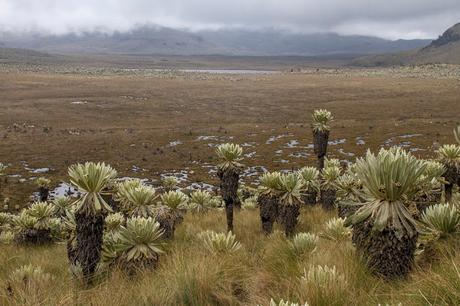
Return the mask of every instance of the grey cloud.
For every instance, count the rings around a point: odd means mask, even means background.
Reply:
[[[110,0],[0,0],[0,30],[17,31],[45,31],[58,34],[98,29],[106,31],[127,30],[139,24],[154,24],[171,27],[189,28],[193,30],[207,28],[231,27],[264,28],[279,28],[305,32],[336,32],[342,34],[372,35],[387,38],[434,38],[448,27],[460,21],[460,0],[274,0],[132,0],[128,1]]]

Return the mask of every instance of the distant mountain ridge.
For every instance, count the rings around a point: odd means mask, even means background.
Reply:
[[[0,46],[11,48],[21,48],[53,53],[125,54],[159,54],[182,55],[208,55],[212,54],[254,56],[278,56],[295,55],[306,56],[348,54],[371,54],[403,51],[426,46],[430,40],[400,40],[392,41],[374,37],[364,36],[343,36],[332,33],[305,34],[276,30],[253,31],[249,30],[221,29],[223,30],[194,32],[155,26],[143,26],[127,32],[116,32],[109,34],[98,32],[88,32],[80,34],[70,34],[58,36],[35,33],[29,33],[17,34],[0,31]]]
[[[438,39],[434,40],[429,44],[422,48],[395,53],[372,56],[368,56],[356,59],[352,61],[352,65],[363,66],[381,66],[404,65],[429,64],[460,64],[460,24],[459,22],[445,31]]]
[[[460,23],[458,23],[453,26],[445,31],[440,37],[432,42],[428,47],[440,47],[451,43],[460,41]]]

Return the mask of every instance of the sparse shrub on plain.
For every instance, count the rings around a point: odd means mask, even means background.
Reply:
[[[58,217],[62,218],[66,216],[67,211],[69,211],[72,207],[74,200],[68,197],[59,197],[55,199],[50,203],[54,206],[54,212],[56,217]]]
[[[214,254],[224,254],[233,253],[241,249],[241,244],[236,240],[236,236],[231,232],[226,233],[217,233],[213,231],[204,231],[199,235],[203,242],[206,249],[210,252]]]
[[[117,172],[112,168],[104,163],[96,163],[88,162],[84,164],[78,164],[71,166],[68,170],[71,182],[83,192],[83,196],[75,203],[74,213],[75,225],[75,236],[70,238],[69,243],[74,244],[73,250],[69,250],[69,260],[71,264],[81,267],[84,280],[88,286],[92,283],[94,275],[99,264],[102,249],[105,214],[113,211],[111,208],[104,200],[101,193],[116,176]]]
[[[161,182],[163,187],[165,191],[172,191],[176,189],[179,183],[178,179],[176,177],[172,176],[166,176],[168,177],[164,177]]]
[[[298,218],[300,214],[300,207],[302,202],[302,198],[301,191],[303,190],[304,186],[303,187],[304,182],[298,173],[290,173],[288,174],[282,174],[279,179],[279,199],[278,218],[280,222],[283,226],[285,231],[285,235],[289,237],[293,236],[298,222]]]
[[[3,163],[0,163],[0,175],[3,175],[4,171],[9,167]]]
[[[277,172],[267,172],[262,175],[259,179],[260,180],[259,193],[257,200],[260,211],[260,216],[262,228],[263,232],[267,235],[271,234],[273,231],[273,226],[277,219],[280,205],[279,201],[281,185],[281,173]]]
[[[309,270],[305,269],[300,281],[300,289],[312,305],[347,305],[347,299],[345,298],[347,289],[347,282],[343,274],[340,273],[335,266],[331,267],[327,266],[321,266],[310,266]]]
[[[343,218],[336,218],[338,217],[331,219],[326,222],[324,229],[321,235],[323,237],[330,240],[339,242],[342,241],[349,239],[351,236],[351,227],[347,226],[345,226],[345,219]]]
[[[105,219],[105,231],[109,233],[115,233],[119,231],[124,224],[125,222],[125,217],[120,213],[113,213],[108,215]]]
[[[307,253],[310,253],[315,251],[319,240],[319,238],[316,234],[308,233],[298,233],[291,239],[293,240],[289,242],[289,247],[298,255],[303,255]]]
[[[408,274],[412,267],[418,234],[417,222],[410,213],[406,205],[407,199],[412,199],[415,192],[415,184],[424,171],[426,166],[424,162],[416,158],[410,153],[395,147],[388,150],[381,149],[377,155],[368,151],[365,157],[357,160],[356,165],[356,173],[363,184],[366,198],[366,203],[358,203],[361,207],[352,215],[347,218],[346,226],[353,224],[353,240],[359,252],[363,255],[368,266],[375,274],[385,278],[393,278],[402,277]]]
[[[312,167],[305,167],[299,170],[299,174],[304,182],[304,188],[302,191],[302,197],[305,204],[312,205],[316,204],[318,194],[320,190],[320,185],[319,178],[320,172],[316,168]]]
[[[245,209],[256,209],[258,205],[257,202],[258,195],[257,197],[257,195],[246,198],[242,203],[242,208]]]
[[[40,266],[25,265],[12,272],[6,282],[6,288],[9,293],[11,300],[20,305],[32,305],[47,304],[47,294],[46,290],[51,286],[51,283],[54,279],[52,275],[45,272]]]
[[[429,228],[437,233],[442,237],[452,234],[460,232],[460,213],[457,207],[451,204],[437,204],[426,209],[422,216],[422,220]]]
[[[134,217],[128,219],[125,226],[121,226],[120,230],[111,237],[110,236],[108,244],[104,249],[105,259],[109,258],[113,260],[122,268],[130,273],[138,272],[144,269],[152,269],[157,267],[159,256],[163,253],[162,240],[162,231],[159,223],[152,218]]]
[[[325,158],[324,164],[324,168],[325,168],[333,167],[341,169],[341,164],[339,159],[335,158]]]
[[[335,208],[336,196],[337,191],[337,187],[336,183],[341,174],[341,171],[339,167],[332,164],[332,165],[325,166],[321,173],[322,180],[321,189],[321,204],[324,209],[331,210]]]
[[[51,220],[54,212],[50,204],[39,202],[34,204],[28,209],[23,210],[20,214],[13,217],[12,222],[15,235],[15,241],[20,244],[45,244],[52,241],[51,230]]]
[[[188,203],[188,207],[187,208],[193,212],[201,213],[205,212],[209,209],[211,208],[211,204],[212,196],[208,191],[204,191],[198,190],[199,191],[195,191],[190,194],[190,199]]]
[[[9,230],[5,230],[7,231],[2,231],[0,234],[0,244],[11,244],[14,240],[15,236],[14,232],[13,232]]]
[[[453,186],[458,182],[460,162],[460,145],[451,144],[447,144],[440,147],[438,151],[438,158],[440,162],[444,165],[445,169],[443,176],[446,180],[445,189],[445,197],[447,202],[451,202],[452,196]]]
[[[314,110],[312,117],[312,124],[314,144],[314,151],[317,156],[318,160],[318,170],[322,170],[324,167],[324,160],[326,156],[330,131],[330,123],[333,119],[332,113],[324,109]]]
[[[285,302],[282,298],[278,303],[273,299],[271,299],[269,306],[309,306],[309,304],[307,303],[304,304],[294,303],[287,300]]]
[[[454,136],[458,144],[460,144],[460,123],[459,126],[458,124],[454,130]]]
[[[13,215],[4,212],[0,212],[0,233],[4,230],[6,230],[10,228],[11,226],[11,222],[13,218]]]
[[[38,195],[39,193],[39,197],[38,200],[42,202],[48,201],[49,191],[50,186],[51,184],[51,180],[43,177],[39,177],[35,182],[39,188]]]
[[[218,168],[217,175],[220,180],[220,191],[225,205],[227,224],[227,231],[233,231],[233,208],[241,208],[241,203],[238,194],[240,173],[243,166],[240,162],[243,160],[243,148],[237,144],[227,143],[217,146],[216,153],[220,160],[220,164],[218,164]]]
[[[441,202],[442,194],[442,186],[448,182],[442,177],[446,171],[446,169],[442,163],[436,161],[430,160],[425,161],[425,170],[423,174],[419,177],[415,186],[416,190],[414,197],[414,201],[416,202],[418,213],[423,213],[428,207]]]
[[[156,201],[158,197],[154,188],[144,184],[139,180],[131,180],[120,183],[117,187],[116,199],[120,202],[121,210],[126,214],[131,217],[142,217],[146,218],[154,216],[154,210],[156,205]]]
[[[46,230],[50,228],[50,222],[51,218],[53,218],[55,212],[54,207],[54,206],[45,202],[35,202],[26,210],[25,211],[28,215],[36,218],[37,222],[35,226],[37,230]]]
[[[177,211],[181,209],[186,209],[189,200],[188,198],[183,192],[179,191],[170,191],[161,195],[160,200],[161,198],[161,203],[169,207],[175,211]]]

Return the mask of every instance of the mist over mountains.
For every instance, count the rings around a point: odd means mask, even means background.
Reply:
[[[429,44],[422,48],[400,52],[394,53],[363,57],[352,61],[352,64],[360,66],[382,66],[405,65],[432,64],[460,64],[460,24],[459,22],[445,31],[438,39],[434,40]]]
[[[404,51],[427,46],[432,41],[423,39],[409,40],[388,40],[376,37],[355,35],[347,36],[331,33],[306,34],[274,29],[257,30],[235,29],[229,29],[192,31],[153,26],[141,26],[130,31],[107,33],[95,31],[76,34],[52,35],[31,32],[21,33],[13,33],[0,30],[0,47],[29,49],[43,52],[69,54],[85,53],[90,54],[159,54],[182,55],[209,55],[213,54],[226,55],[265,56],[282,56],[293,55],[304,56],[358,54],[373,54]]]

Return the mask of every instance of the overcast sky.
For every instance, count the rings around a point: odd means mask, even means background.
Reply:
[[[460,21],[460,0],[0,0],[0,30],[17,31],[39,30],[58,34],[98,29],[103,31],[128,30],[136,25],[153,24],[178,28],[188,28],[194,30],[206,28],[233,27],[246,27],[254,29],[271,27],[306,32],[336,32],[340,34],[355,34],[370,35],[393,39],[404,38],[435,38],[450,26]]]

